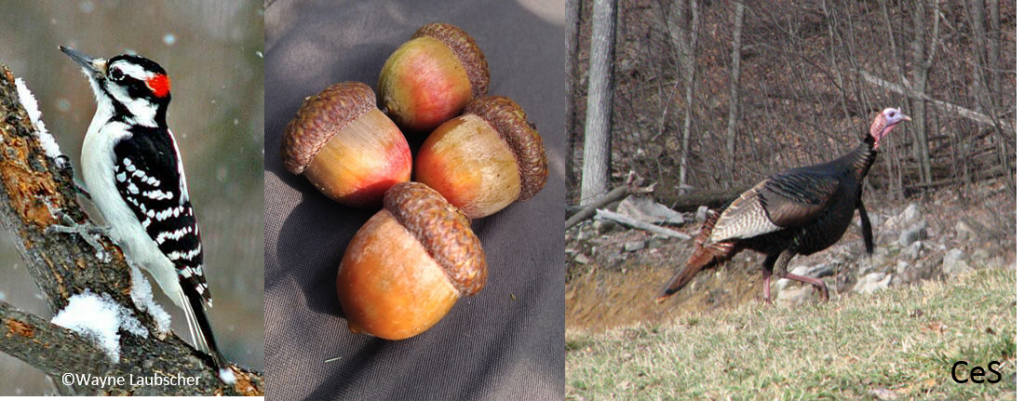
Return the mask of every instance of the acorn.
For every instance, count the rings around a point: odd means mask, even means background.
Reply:
[[[473,101],[465,109],[464,114],[443,124],[429,135],[418,152],[415,167],[415,180],[433,188],[472,219],[488,216],[504,208],[515,201],[529,199],[544,187],[548,174],[548,167],[542,137],[528,121],[522,108],[508,97],[488,96]]]
[[[377,89],[384,111],[404,130],[416,132],[429,132],[444,122],[458,115],[471,99],[486,95],[489,84],[489,74],[488,65],[482,52],[471,37],[461,29],[453,25],[442,23],[432,23],[419,28],[410,40],[401,45],[387,60],[380,74]]]
[[[383,209],[368,220],[350,242],[343,256],[337,275],[337,294],[351,331],[391,340],[405,339],[422,333],[440,321],[460,297],[475,295],[484,287],[488,275],[485,255],[479,240],[472,232],[469,220],[435,191],[420,183],[410,182],[395,185],[385,195]]]
[[[411,153],[407,140],[395,124],[377,108],[373,90],[365,84],[357,82],[345,82],[332,85],[315,95],[307,98],[285,129],[281,152],[286,169],[293,174],[302,174],[321,192],[337,202],[353,207],[366,208],[380,207],[385,191],[397,183],[409,181],[411,173]]]

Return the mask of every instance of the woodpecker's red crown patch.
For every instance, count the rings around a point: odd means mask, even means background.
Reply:
[[[167,96],[171,88],[170,80],[168,76],[159,74],[146,80],[147,86],[152,90],[154,95],[161,98]]]

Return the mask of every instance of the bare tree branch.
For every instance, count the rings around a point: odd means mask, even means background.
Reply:
[[[47,234],[46,229],[61,222],[54,216],[58,211],[77,223],[87,223],[88,219],[78,202],[71,164],[66,157],[49,158],[39,143],[39,135],[22,105],[12,72],[0,64],[0,222],[14,240],[34,280],[54,313],[65,307],[71,297],[87,290],[97,294],[107,294],[114,301],[128,309],[150,332],[144,337],[126,333],[120,337],[120,359],[115,363],[96,345],[76,333],[52,324],[45,319],[16,309],[6,303],[0,303],[0,350],[38,368],[59,383],[65,374],[75,374],[124,378],[127,384],[115,386],[74,385],[73,392],[81,394],[156,395],[263,395],[262,374],[237,367],[230,367],[236,381],[232,386],[222,382],[207,356],[195,350],[172,333],[165,335],[159,331],[150,315],[138,309],[131,298],[132,284],[129,269],[119,249],[103,236],[99,242],[107,257],[105,261],[81,236],[69,234]],[[140,381],[144,378],[170,378],[179,376],[193,379],[173,384]]]
[[[611,220],[625,225],[639,229],[680,239],[685,241],[693,238],[686,234],[670,229],[636,220],[623,215],[606,210],[598,209],[595,216],[599,219]]]
[[[653,192],[653,185],[646,187],[640,187],[642,180],[638,178],[634,172],[630,172],[628,177],[626,183],[615,188],[601,196],[591,203],[584,207],[565,222],[565,229],[567,230],[585,219],[594,213],[599,208],[632,194],[648,194]]]
[[[990,126],[1008,129],[1012,129],[1010,125],[1004,121],[994,119],[978,112],[947,102],[936,99],[924,94],[891,82],[886,81],[873,75],[866,71],[857,69],[853,71],[863,77],[864,80],[870,83],[884,88],[896,93],[902,94],[911,98],[924,100],[934,104],[939,109],[951,114],[959,116]]]

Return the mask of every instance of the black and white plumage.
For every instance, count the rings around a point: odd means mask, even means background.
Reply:
[[[174,303],[184,310],[193,342],[199,350],[212,356],[218,368],[226,367],[226,362],[217,348],[212,329],[203,308],[213,305],[203,269],[203,252],[199,227],[189,196],[182,160],[174,138],[165,120],[170,98],[170,82],[165,71],[153,61],[135,55],[119,55],[108,60],[92,58],[74,50],[62,47],[62,51],[79,64],[89,80],[97,101],[97,110],[86,135],[82,152],[82,174],[91,199],[107,223],[106,233],[120,246],[130,264],[145,269]]]
[[[772,275],[812,284],[820,291],[823,299],[828,301],[828,290],[823,281],[789,273],[787,269],[789,261],[797,254],[808,255],[824,250],[837,242],[845,234],[856,209],[860,213],[864,240],[868,254],[873,252],[873,245],[871,225],[861,197],[863,181],[875,159],[880,140],[902,121],[911,119],[899,109],[887,108],[877,115],[863,141],[847,154],[830,162],[790,170],[772,176],[743,193],[719,214],[710,214],[695,240],[695,250],[680,273],[671,280],[657,300],[660,303],[686,286],[700,271],[731,259],[738,252],[748,249],[767,254],[762,266],[765,301],[770,302],[770,279]]]

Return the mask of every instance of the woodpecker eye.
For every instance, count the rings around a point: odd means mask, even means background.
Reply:
[[[119,81],[123,80],[124,76],[123,72],[118,68],[115,67],[110,70],[109,75],[110,78],[115,81]]]

